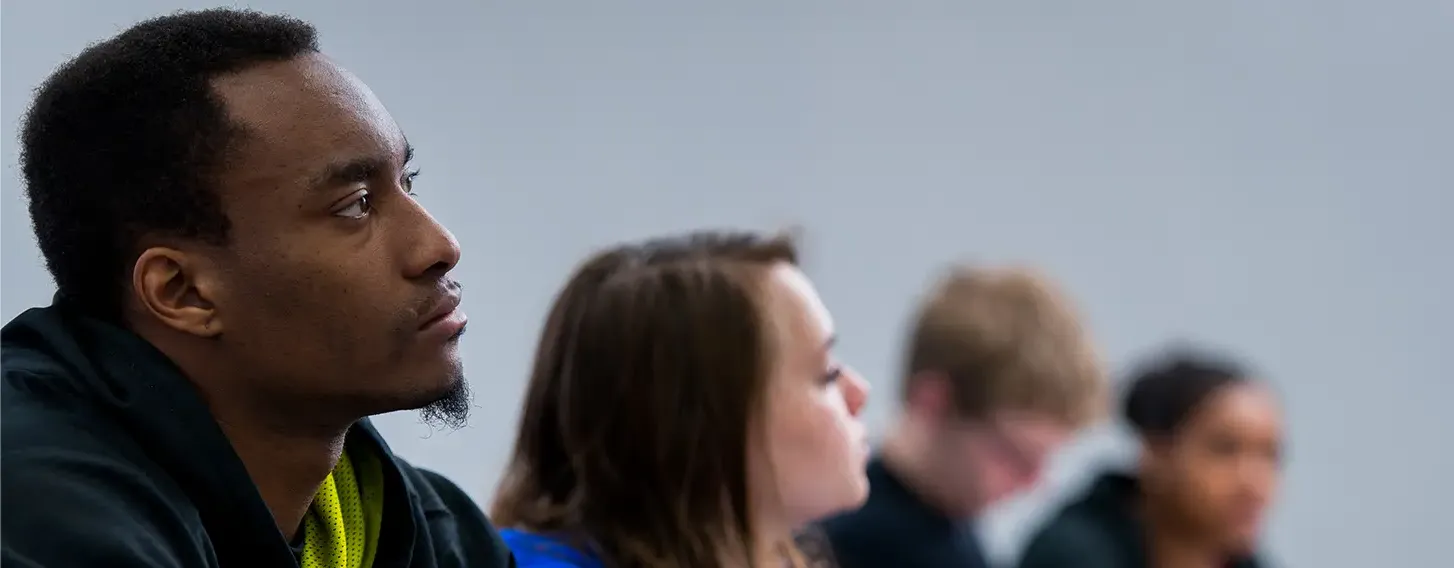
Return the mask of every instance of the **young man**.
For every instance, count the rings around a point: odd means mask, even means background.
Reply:
[[[1042,278],[1023,270],[957,268],[934,289],[918,311],[908,345],[902,389],[902,411],[869,467],[870,497],[864,508],[826,521],[822,527],[841,567],[950,568],[987,566],[979,546],[963,525],[991,504],[1036,482],[1050,453],[1077,428],[1101,414],[1107,385],[1095,351],[1067,301]]]
[[[246,11],[211,10],[171,15],[144,22],[85,50],[42,84],[22,128],[22,167],[38,243],[59,289],[53,305],[24,312],[3,328],[3,563],[32,567],[504,567],[514,563],[484,516],[455,484],[394,457],[364,417],[396,410],[422,408],[427,417],[451,426],[462,422],[469,407],[456,344],[465,324],[458,284],[447,275],[461,255],[454,238],[411,198],[410,148],[402,132],[366,85],[319,53],[314,28],[298,20]]]

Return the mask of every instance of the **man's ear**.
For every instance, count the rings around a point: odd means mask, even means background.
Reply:
[[[142,311],[168,327],[197,336],[209,338],[219,336],[223,330],[222,322],[214,304],[219,289],[219,283],[211,263],[193,253],[173,248],[157,246],[146,249],[138,257],[133,267],[132,286]]]
[[[947,374],[936,371],[921,371],[910,377],[905,403],[913,412],[931,421],[938,422],[954,414],[953,387]]]

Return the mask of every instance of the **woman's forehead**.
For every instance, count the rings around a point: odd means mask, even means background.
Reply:
[[[810,351],[815,353],[827,347],[834,336],[834,324],[831,316],[812,284],[798,268],[787,264],[781,264],[769,271],[767,291],[769,318],[787,349],[800,352]]]

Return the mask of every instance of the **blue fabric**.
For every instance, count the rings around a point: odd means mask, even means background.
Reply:
[[[538,534],[511,529],[500,529],[500,536],[514,555],[518,568],[604,568],[603,563],[591,555],[572,546],[559,536]]]

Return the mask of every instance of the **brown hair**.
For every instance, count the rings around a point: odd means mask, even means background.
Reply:
[[[731,559],[750,562],[753,546],[747,467],[750,423],[757,417],[772,354],[761,289],[764,275],[775,263],[797,264],[797,251],[791,238],[743,233],[706,232],[619,246],[599,253],[580,266],[555,301],[541,334],[512,456],[490,512],[497,526],[563,534],[599,555],[610,567],[715,567]]]
[[[905,395],[925,373],[939,373],[949,378],[956,412],[969,419],[983,419],[1000,410],[1041,412],[1069,426],[1079,426],[1098,418],[1104,411],[1107,381],[1094,346],[1067,298],[1046,279],[1027,269],[1014,267],[997,269],[956,266],[937,284],[919,307],[908,344],[906,377],[903,382]]]

